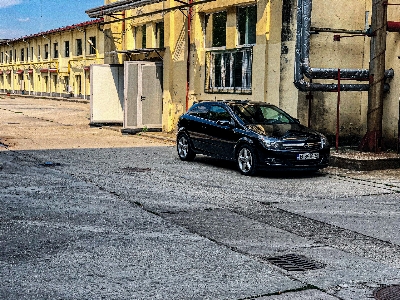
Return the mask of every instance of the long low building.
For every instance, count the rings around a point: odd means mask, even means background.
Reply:
[[[75,97],[87,99],[90,97],[90,79],[89,72],[91,64],[104,64],[104,35],[101,29],[102,18],[95,20],[72,25],[19,38],[0,41],[0,92],[7,93],[40,96],[65,97]]]

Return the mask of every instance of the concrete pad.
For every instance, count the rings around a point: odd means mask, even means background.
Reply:
[[[308,300],[312,299],[317,300],[336,300],[340,298],[338,298],[333,296],[325,293],[319,290],[313,289],[308,290],[295,292],[290,292],[284,293],[280,295],[275,295],[257,298],[257,300]]]
[[[387,195],[380,195],[378,201],[376,196],[355,197],[341,198],[334,201],[327,199],[311,199],[305,203],[303,202],[280,203],[275,206],[283,209],[310,218],[331,224],[370,236],[399,245],[400,245],[400,232],[397,227],[400,223],[400,207],[398,204],[400,200],[400,194],[391,194]]]

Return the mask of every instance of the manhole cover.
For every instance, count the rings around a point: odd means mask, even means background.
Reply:
[[[305,271],[324,268],[325,266],[324,264],[313,261],[304,256],[300,255],[292,254],[288,254],[282,256],[267,258],[268,261],[275,265],[288,271]]]
[[[388,286],[380,288],[374,291],[374,298],[378,300],[400,300],[400,285],[391,285],[393,286]]]

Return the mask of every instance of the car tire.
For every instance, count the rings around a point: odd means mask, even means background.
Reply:
[[[183,161],[191,161],[195,158],[196,154],[193,150],[191,144],[189,137],[185,134],[184,133],[179,135],[178,134],[177,143],[177,150],[179,158]]]
[[[255,174],[257,170],[257,160],[254,149],[251,146],[247,145],[244,145],[240,146],[237,152],[236,158],[237,166],[241,174],[245,175],[250,176]]]

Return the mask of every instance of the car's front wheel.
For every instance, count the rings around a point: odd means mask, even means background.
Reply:
[[[254,150],[251,146],[247,145],[241,145],[237,153],[236,159],[238,168],[241,174],[250,176],[255,174],[257,169],[257,161],[256,156]]]
[[[186,134],[183,133],[179,135],[177,139],[177,151],[179,156],[181,160],[186,161],[190,161],[194,159],[196,155],[196,154],[191,147],[191,144],[189,138]]]

